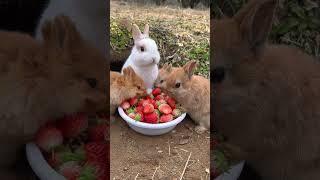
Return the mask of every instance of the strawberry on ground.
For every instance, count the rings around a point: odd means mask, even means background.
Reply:
[[[89,128],[88,134],[90,142],[91,141],[102,141],[106,140],[106,137],[108,126],[107,124],[99,124],[95,126]]]
[[[143,108],[143,113],[146,114],[154,112],[154,106],[151,104],[145,104]]]
[[[81,171],[81,167],[77,162],[73,161],[70,161],[65,163],[60,166],[58,172],[62,175],[68,180],[77,180],[79,176]]]
[[[63,118],[58,121],[57,124],[58,129],[62,132],[63,136],[67,138],[72,138],[77,136],[88,128],[88,118],[85,114],[81,113],[77,113],[75,114],[67,115]]]
[[[63,142],[63,137],[61,131],[56,128],[53,126],[43,126],[45,127],[41,127],[36,134],[35,141],[38,146],[43,150],[47,152],[49,152],[54,148],[61,145]]]
[[[121,108],[125,110],[130,108],[130,103],[128,101],[124,101],[123,103],[122,101]]]
[[[160,94],[161,94],[161,89],[159,88],[155,88],[156,89],[153,89],[152,93],[155,97],[156,96]]]
[[[158,114],[155,112],[147,114],[144,115],[144,122],[154,124],[158,123]]]
[[[161,104],[158,108],[161,113],[166,114],[171,114],[172,112],[172,108],[167,104]]]
[[[163,123],[168,122],[173,120],[173,116],[170,114],[165,114],[160,117],[160,122]]]

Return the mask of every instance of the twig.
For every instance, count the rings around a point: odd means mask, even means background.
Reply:
[[[157,170],[160,166],[156,167],[156,168],[153,174],[152,179],[153,180],[154,180],[154,177]]]
[[[182,173],[180,177],[180,180],[182,180],[183,177],[186,169],[192,153],[191,151],[187,160]]]
[[[136,180],[138,177],[139,173],[138,173],[135,178],[134,180]]]
[[[184,149],[181,148],[179,149],[185,152],[190,152]]]
[[[168,149],[169,157],[171,155],[170,142],[169,140],[168,142],[168,146],[169,145]]]

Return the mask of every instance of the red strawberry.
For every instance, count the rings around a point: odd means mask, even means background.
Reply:
[[[171,114],[172,112],[172,108],[167,104],[161,104],[158,108],[161,113],[166,114]]]
[[[156,89],[153,89],[152,93],[155,97],[156,96],[160,94],[161,94],[161,89],[159,88],[155,88]]]
[[[151,104],[146,104],[143,108],[143,113],[146,114],[154,112],[154,106]]]
[[[70,162],[67,162],[60,166],[58,171],[59,171],[60,174],[64,176],[67,180],[77,180],[80,174],[81,168],[81,167],[77,162],[73,161],[68,161]]]
[[[153,99],[158,100],[164,99],[164,96],[162,95],[158,95]]]
[[[93,127],[89,128],[88,134],[90,142],[91,141],[102,141],[106,140],[108,125],[106,124],[100,124],[98,125],[97,125]]]
[[[75,114],[67,115],[62,119],[57,122],[58,129],[62,132],[63,136],[67,138],[72,138],[77,136],[88,128],[88,118],[85,114],[81,113],[77,113]]]
[[[160,117],[160,122],[163,123],[168,122],[173,120],[173,116],[170,114],[165,114]]]
[[[169,97],[167,100],[166,100],[168,105],[173,109],[177,108],[176,107],[176,103],[174,99]]]
[[[143,112],[143,107],[141,106],[137,106],[134,111],[134,112],[138,113],[136,112]]]
[[[131,106],[133,106],[138,103],[138,101],[137,97],[134,97],[130,99],[129,102]]]
[[[122,101],[121,108],[125,110],[130,108],[130,103],[126,101],[124,101],[123,103]]]
[[[172,111],[172,115],[175,117],[177,117],[181,115],[182,114],[180,110],[179,109],[175,109]]]
[[[54,148],[62,144],[63,142],[63,137],[61,131],[56,128],[52,126],[46,126],[41,128],[40,128],[36,134],[35,141],[38,146],[43,150],[47,152],[49,152]]]
[[[132,112],[133,113],[129,113],[128,116],[133,119],[135,118],[136,114]]]
[[[107,154],[108,156],[107,152],[108,148],[106,143],[104,142],[90,142],[86,144],[85,147],[84,146],[87,161],[94,162],[106,162]]]
[[[156,112],[152,112],[154,113],[145,114],[144,117],[144,122],[154,124],[158,123],[158,116]]]

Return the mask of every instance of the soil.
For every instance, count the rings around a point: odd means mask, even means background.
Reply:
[[[134,180],[132,179],[143,180],[154,179],[159,180],[180,179],[189,156],[191,154],[187,167],[182,179],[203,180],[209,179],[210,153],[210,136],[208,131],[200,135],[195,132],[194,129],[195,124],[188,117],[179,124],[178,124],[174,130],[166,134],[158,136],[146,136],[138,133],[131,129],[121,117],[117,115],[110,126],[110,171],[112,180]]]

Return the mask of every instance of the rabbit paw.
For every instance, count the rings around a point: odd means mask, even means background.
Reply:
[[[203,134],[207,129],[204,127],[200,125],[199,125],[195,127],[195,132],[198,134]]]

